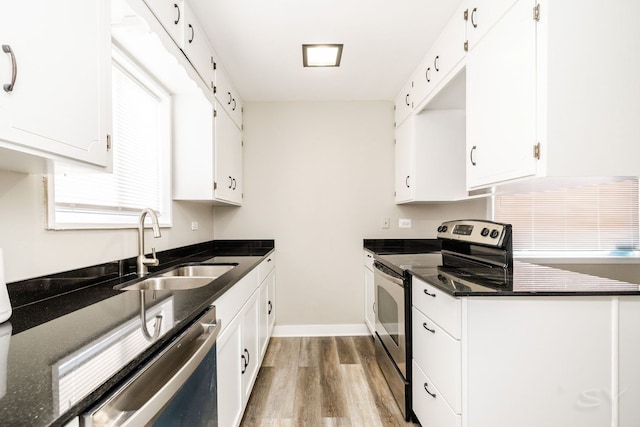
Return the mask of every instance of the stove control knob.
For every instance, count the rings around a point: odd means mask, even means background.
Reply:
[[[483,228],[481,232],[481,236],[485,237],[489,235],[489,229],[485,227],[486,228]]]
[[[438,233],[439,232],[442,233],[447,231],[448,227],[444,225],[442,225],[437,228]]]
[[[499,234],[498,230],[495,229],[491,231],[490,236],[490,237],[495,239],[496,238],[500,235]]]

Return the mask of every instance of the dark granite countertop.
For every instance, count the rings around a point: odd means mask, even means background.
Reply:
[[[163,311],[163,333],[157,341],[137,343],[133,354],[125,361],[126,365],[113,370],[102,381],[99,374],[83,375],[75,374],[69,365],[82,364],[76,356],[87,353],[116,333],[120,334],[128,327],[139,330],[140,292],[113,289],[128,282],[142,280],[135,276],[135,259],[123,260],[35,279],[7,284],[14,309],[11,319],[0,325],[0,418],[4,426],[60,426],[82,413],[188,325],[213,302],[261,262],[274,248],[273,240],[260,241],[214,241],[158,253],[161,263],[151,275],[187,262],[233,263],[238,266],[208,285],[195,289],[175,292],[165,291],[149,292],[145,300],[148,320],[153,324],[154,311]],[[86,392],[78,386],[88,378],[97,379],[98,383],[89,385]]]
[[[447,269],[440,268],[441,262],[439,244],[426,240],[410,239],[406,241],[399,239],[388,240],[365,240],[364,247],[374,253],[376,259],[399,274],[415,276],[437,287],[450,295],[458,297],[505,296],[578,296],[601,295],[640,295],[640,285],[636,283],[628,283],[608,278],[574,272],[541,265],[514,261],[512,281],[498,285],[474,280],[473,276],[463,277],[448,273]]]
[[[364,239],[363,244],[363,248],[377,255],[388,254],[414,254],[432,252],[439,252],[441,248],[440,240],[436,239]]]

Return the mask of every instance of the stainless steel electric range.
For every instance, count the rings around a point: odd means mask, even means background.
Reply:
[[[412,273],[433,278],[436,281],[449,281],[448,286],[472,286],[472,282],[483,284],[489,283],[499,286],[509,286],[513,276],[512,234],[510,225],[481,220],[457,220],[443,223],[437,228],[437,236],[441,243],[441,253],[404,254],[375,255],[374,260],[376,311],[375,341],[377,361],[394,396],[407,421],[411,418],[411,361],[412,357],[411,338],[411,283]],[[469,279],[465,285],[465,277]]]

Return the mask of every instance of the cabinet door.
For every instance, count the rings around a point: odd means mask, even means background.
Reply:
[[[461,15],[457,13],[441,34],[436,43],[437,48],[432,55],[432,64],[434,72],[434,82],[437,84],[446,79],[452,70],[458,65],[465,55],[464,45],[465,37],[465,33],[464,22]]]
[[[620,297],[619,332],[619,381],[618,390],[612,390],[611,396],[606,396],[605,391],[594,397],[599,400],[610,398],[614,400],[619,400],[619,427],[630,427],[636,425],[640,419],[640,407],[637,402],[640,398],[640,366],[638,362],[640,358],[640,297],[630,297]]]
[[[190,62],[205,84],[210,87],[214,80],[213,58],[210,46],[200,23],[196,19],[193,11],[186,3],[184,8],[185,14],[185,21],[183,29],[183,38],[182,49]]]
[[[216,61],[215,68],[215,89],[214,93],[218,101],[227,112],[239,128],[242,128],[242,102],[239,97],[237,92],[233,86],[230,79],[221,65],[219,61]]]
[[[257,375],[260,364],[259,343],[258,345],[259,335],[259,290],[252,295],[241,314],[242,320],[242,346],[241,359],[243,363],[242,368],[242,376],[243,406],[248,401],[254,381]]]
[[[395,110],[395,122],[396,128],[400,126],[413,110],[414,106],[413,99],[413,80],[409,80],[411,81],[407,82],[396,97],[394,106]]]
[[[237,316],[226,328],[224,332],[220,335],[217,341],[217,372],[218,388],[221,392],[217,393],[218,405],[218,425],[233,427],[238,426],[241,420],[244,406],[243,400],[242,377],[242,371],[244,368],[244,362],[242,358],[241,316]]]
[[[365,266],[364,271],[364,281],[365,303],[365,322],[372,336],[375,334],[375,298],[374,275],[373,271]]]
[[[493,28],[467,57],[466,83],[467,97],[467,188],[480,187],[503,181],[532,175],[536,173],[536,160],[534,156],[536,97],[536,25],[531,13],[536,0],[520,0]]]
[[[174,95],[173,100],[174,107],[173,148],[173,198],[177,200],[203,200],[210,201],[214,199],[214,168],[215,154],[214,149],[215,127],[214,108],[201,92],[187,95]]]
[[[395,202],[398,203],[409,201],[414,198],[414,191],[413,186],[415,181],[414,164],[413,118],[408,118],[403,124],[396,128],[395,161]]]
[[[151,10],[159,22],[178,46],[182,46],[184,33],[183,34],[184,20],[185,22],[184,4],[182,0],[145,0],[145,2]]]
[[[467,12],[467,36],[469,49],[472,49],[491,29],[500,19],[518,0],[497,0],[487,1],[473,0],[468,2],[465,9]]]
[[[268,311],[267,309],[268,321],[268,337],[272,336],[276,318],[276,274],[274,268],[271,272],[267,281],[268,293],[269,297],[267,303]]]
[[[260,288],[260,319],[259,321],[260,333],[259,339],[260,353],[261,360],[266,351],[272,331],[275,319],[275,270],[272,269],[263,282]]]
[[[242,133],[233,122],[228,114],[221,108],[216,108],[215,129],[215,199],[232,204],[240,205],[242,201]]]
[[[15,144],[16,150],[42,153],[50,153],[102,166],[108,165],[107,135],[110,131],[111,96],[110,79],[110,19],[109,2],[98,0],[71,0],[62,4],[45,0],[3,2],[0,17],[0,42],[7,51],[0,52],[0,80],[4,89],[0,88],[0,146],[11,146],[1,141]],[[12,91],[6,88],[15,79]]]

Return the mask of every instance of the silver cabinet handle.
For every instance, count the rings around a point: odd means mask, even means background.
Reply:
[[[3,89],[4,87],[5,92],[12,92],[14,87],[17,76],[17,61],[14,53],[10,46],[11,45],[2,45],[3,52],[7,53],[11,56],[12,66],[12,74],[11,83],[7,84],[4,84]]]
[[[429,66],[426,70],[425,74],[426,80],[429,83],[431,80],[429,76],[430,68]]]
[[[436,333],[435,329],[430,329],[425,321],[424,323],[423,321],[423,325],[424,329],[425,329],[430,332],[434,334]]]
[[[474,153],[477,147],[475,146],[473,146],[470,152],[470,161],[473,166],[477,165],[476,164],[476,161],[474,159]]]
[[[436,296],[435,292],[434,294],[429,293],[427,289],[425,289],[423,290],[426,295],[430,296],[435,298]]]
[[[471,22],[473,27],[476,28],[477,28],[477,23],[475,22],[475,18],[477,10],[477,8],[473,8],[472,12],[471,13]]]
[[[438,64],[439,58],[439,56],[436,56],[434,59],[434,69],[437,71],[435,72],[439,72]]]
[[[410,186],[409,182],[410,176],[407,176],[405,180],[405,184],[407,188],[410,188]]]

